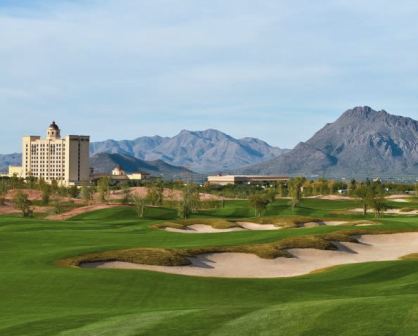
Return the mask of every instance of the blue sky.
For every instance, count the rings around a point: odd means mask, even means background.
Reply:
[[[334,121],[343,111],[357,105],[366,105],[395,114],[418,118],[418,1],[356,0],[297,0],[293,1],[267,0],[183,0],[148,0],[22,1],[0,0],[0,153],[20,151],[20,137],[25,134],[42,134],[50,121],[57,120],[65,134],[90,134],[94,141],[111,138],[130,139],[143,135],[175,135],[182,129],[199,130],[214,127],[237,137],[251,136],[261,138],[276,146],[289,147],[307,139],[325,123]]]

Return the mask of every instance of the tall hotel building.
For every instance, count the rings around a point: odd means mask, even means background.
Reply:
[[[75,185],[79,185],[84,182],[88,182],[90,178],[89,153],[89,148],[90,136],[82,136],[68,135],[61,139],[60,130],[56,123],[52,122],[47,131],[47,136],[44,140],[39,136],[27,136],[23,137],[22,159],[21,175],[23,178],[30,177],[34,177],[44,180],[49,183],[55,180],[59,184],[67,186]]]

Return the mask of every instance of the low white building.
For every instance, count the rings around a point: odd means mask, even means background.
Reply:
[[[105,174],[101,174],[93,175],[93,180],[96,180],[102,177],[108,176],[111,180],[118,181],[128,181],[130,180],[135,181],[139,181],[144,180],[150,177],[150,174],[144,172],[140,172],[126,173],[120,165],[119,165],[112,169],[111,175],[109,176]]]
[[[217,175],[215,176],[208,176],[208,183],[212,185],[225,185],[248,184],[266,184],[274,182],[287,181],[290,179],[288,177],[280,176],[253,175]]]
[[[9,166],[8,173],[8,177],[14,177],[23,178],[23,171],[22,166]]]

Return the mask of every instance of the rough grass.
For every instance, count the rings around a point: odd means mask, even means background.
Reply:
[[[401,208],[400,207],[399,212],[408,213],[406,212],[411,212],[416,210],[415,208],[407,207],[403,207],[405,208]]]
[[[60,266],[78,266],[86,262],[109,261],[121,261],[141,264],[174,266],[187,265],[191,263],[187,258],[185,251],[168,249],[152,248],[140,248],[138,249],[133,249],[109,251],[98,253],[93,253],[82,256],[60,260],[57,264]]]
[[[285,228],[293,228],[302,226],[306,223],[322,223],[326,221],[340,221],[336,218],[328,219],[330,218],[324,218],[304,216],[300,216],[296,215],[297,216],[269,216],[259,217],[250,221],[261,224],[273,224]],[[351,220],[344,219],[340,220],[349,222]]]
[[[413,254],[409,254],[402,257],[399,259],[408,260],[418,260],[418,253],[411,253]]]

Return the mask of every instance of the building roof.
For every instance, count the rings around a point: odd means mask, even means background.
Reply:
[[[54,120],[50,125],[49,128],[52,128],[56,130],[59,130],[59,128],[57,124],[56,124]]]

